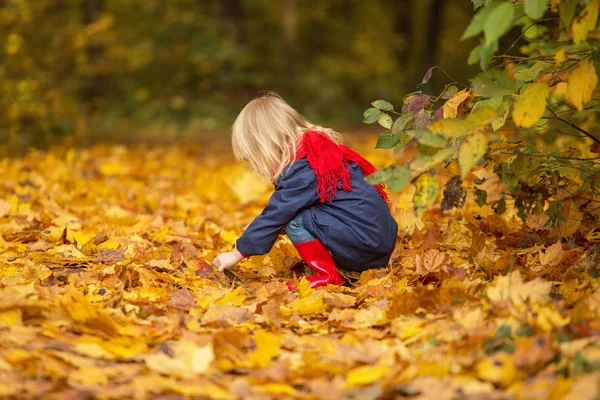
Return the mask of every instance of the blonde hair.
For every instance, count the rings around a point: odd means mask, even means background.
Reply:
[[[287,165],[294,161],[298,145],[303,134],[308,130],[317,130],[321,131],[337,144],[342,143],[341,135],[336,131],[315,125],[306,120],[301,114],[289,105],[278,95],[272,92],[266,92],[246,105],[240,113],[232,127],[232,144],[234,153],[237,160],[247,160],[255,173],[262,179],[275,182]]]

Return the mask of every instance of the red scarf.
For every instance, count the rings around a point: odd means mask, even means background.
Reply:
[[[331,202],[337,195],[337,189],[342,189],[346,191],[352,191],[349,164],[354,163],[358,164],[365,177],[377,171],[375,167],[360,155],[344,145],[338,145],[321,132],[314,130],[309,130],[304,133],[296,154],[296,159],[301,159],[305,157],[314,171],[317,178],[317,194],[322,202]],[[384,184],[380,184],[375,187],[383,199],[389,204],[389,199]]]

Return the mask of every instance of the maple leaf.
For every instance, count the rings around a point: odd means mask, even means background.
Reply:
[[[428,249],[423,256],[417,254],[416,259],[416,274],[423,276],[433,273],[442,271],[446,267],[449,260],[447,255],[435,249]]]

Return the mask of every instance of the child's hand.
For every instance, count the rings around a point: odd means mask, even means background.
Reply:
[[[222,271],[233,266],[245,257],[236,249],[231,250],[233,251],[219,254],[213,261],[213,265],[219,269],[217,270]]]

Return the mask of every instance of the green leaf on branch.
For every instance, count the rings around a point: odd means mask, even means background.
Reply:
[[[381,112],[378,119],[378,124],[387,129],[391,129],[393,124],[393,120],[391,116],[385,112]]]
[[[492,60],[494,55],[498,50],[498,40],[493,42],[484,44],[480,51],[480,58],[479,62],[481,69],[485,70],[489,64]]]
[[[548,6],[548,0],[524,0],[524,10],[527,16],[534,20],[540,19],[544,15],[547,10]]]
[[[415,181],[416,190],[413,197],[413,201],[416,212],[420,215],[428,208],[436,202],[440,192],[440,186],[436,178],[429,173],[423,173]]]
[[[392,104],[384,100],[377,100],[373,102],[372,103],[373,107],[377,108],[384,111],[390,111],[394,110],[394,108]]]
[[[391,168],[395,167],[395,165],[393,165],[379,170],[370,175],[365,178],[367,182],[373,185],[381,184],[386,182],[386,180],[390,177],[391,173]]]
[[[462,144],[459,151],[459,164],[462,176],[464,178],[472,168],[485,154],[487,150],[487,139],[485,135],[480,133],[477,133],[466,138],[466,139]]]
[[[471,50],[470,54],[469,54],[467,62],[468,62],[468,65],[474,65],[478,63],[480,61],[481,57],[481,52],[483,45],[484,44],[479,44]]]
[[[386,132],[381,133],[378,139],[376,146],[376,148],[383,149],[390,149],[394,147],[398,143],[398,139],[388,131],[384,131]]]
[[[559,5],[559,13],[561,21],[563,28],[567,28],[570,26],[573,19],[575,15],[576,9],[578,2],[577,0],[562,0]]]
[[[511,3],[506,2],[500,4],[492,10],[487,17],[483,28],[486,44],[492,43],[496,41],[507,32],[512,27],[515,14],[515,6]]]
[[[538,79],[540,75],[548,70],[554,66],[549,63],[541,61],[537,61],[532,67],[526,68],[521,69],[515,73],[515,78],[522,81],[529,82]]]
[[[401,190],[409,183],[411,175],[409,168],[405,166],[395,166],[386,182],[387,186],[390,190],[399,191]]]
[[[406,112],[404,113],[399,117],[398,117],[392,126],[391,130],[392,134],[397,134],[405,129],[407,125],[408,124],[412,121],[414,114],[411,110],[410,112]]]
[[[473,5],[475,10],[483,6],[485,7],[489,5],[492,1],[493,0],[472,0]]]
[[[452,119],[445,119],[439,120],[432,124],[428,129],[433,133],[437,133],[449,138],[464,136],[468,134],[477,128],[482,127],[491,122],[497,115],[496,109],[488,107],[474,109],[464,120]]]
[[[370,108],[366,110],[363,114],[364,120],[363,118],[363,123],[370,124],[374,123],[375,122],[379,119],[381,112],[379,109],[375,108]]]
[[[419,143],[423,145],[431,147],[440,148],[446,147],[447,143],[447,139],[444,137],[427,131],[407,130],[406,133],[410,138],[416,138]]]
[[[471,82],[475,92],[483,97],[492,97],[508,95],[515,93],[517,89],[515,80],[504,70],[492,70],[479,73]]]
[[[399,166],[395,164],[377,171],[366,178],[367,182],[374,185],[379,184],[386,183],[389,189],[396,191],[402,190],[407,185],[410,180],[410,171],[408,167],[404,166]]]
[[[441,150],[432,156],[422,154],[416,157],[411,163],[412,169],[418,173],[422,172],[429,169],[438,164],[454,157],[456,151],[456,147],[448,147]]]
[[[497,110],[501,105],[503,100],[503,96],[497,96],[485,100],[481,100],[474,104],[472,110],[473,111],[482,108],[492,108]]]
[[[465,40],[475,36],[479,34],[483,31],[487,19],[490,14],[500,3],[495,3],[478,11],[474,16],[464,32],[460,40]]]

